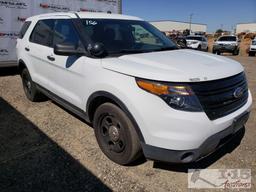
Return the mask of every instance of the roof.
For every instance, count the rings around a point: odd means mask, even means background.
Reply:
[[[183,21],[171,20],[156,20],[152,21],[148,21],[151,23],[156,22],[174,22],[185,23],[189,24],[190,22]],[[190,23],[193,24],[202,25],[206,25],[207,27],[207,24],[199,23]]]
[[[235,25],[248,24],[256,24],[256,22],[247,22],[243,23],[238,23]]]
[[[142,19],[137,17],[125,15],[119,14],[100,13],[90,12],[58,12],[56,13],[52,13],[42,14],[30,17],[26,20],[34,20],[43,19],[41,18],[47,19],[55,17],[62,17],[77,18],[77,14],[80,18],[84,18],[101,19],[113,19],[130,20],[142,20]]]

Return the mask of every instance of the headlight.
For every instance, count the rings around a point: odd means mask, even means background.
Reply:
[[[202,111],[202,108],[197,98],[194,93],[190,87],[190,86],[183,84],[167,84],[153,81],[138,79],[136,79],[137,84],[140,88],[144,90],[160,97],[161,98],[171,107],[178,110],[189,111],[197,112]]]
[[[237,46],[237,43],[231,43],[232,46]]]

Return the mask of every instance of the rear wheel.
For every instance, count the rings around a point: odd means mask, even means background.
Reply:
[[[93,123],[95,134],[99,146],[105,155],[111,160],[117,163],[122,165],[126,165],[131,163],[139,158],[142,154],[140,143],[136,132],[134,127],[132,123],[125,113],[117,106],[111,103],[105,103],[98,107],[96,111],[94,116]]]
[[[23,86],[24,91],[26,96],[29,100],[34,102],[36,101],[40,101],[44,99],[45,99],[44,95],[37,90],[36,85],[32,80],[28,70],[27,68],[24,68],[21,73],[21,75]]]

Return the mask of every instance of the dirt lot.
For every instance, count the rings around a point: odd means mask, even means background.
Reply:
[[[187,186],[187,168],[247,168],[252,169],[253,179],[252,177],[253,187],[250,191],[256,191],[255,175],[256,171],[256,149],[255,145],[256,131],[256,109],[254,104],[252,111],[251,116],[246,126],[245,136],[238,147],[235,143],[231,143],[204,160],[195,164],[185,165],[174,165],[149,161],[142,161],[133,166],[125,167],[117,165],[106,158],[99,149],[94,136],[92,128],[54,103],[49,101],[38,103],[32,103],[25,98],[22,88],[20,77],[12,69],[6,70],[0,69],[0,192],[11,191],[11,192],[20,191],[112,191],[188,191]],[[245,66],[251,91],[255,101],[256,97],[256,57],[246,57],[236,56],[231,58],[239,61]]]

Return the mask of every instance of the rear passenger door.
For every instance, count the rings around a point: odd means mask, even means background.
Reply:
[[[32,75],[33,81],[34,81],[40,85],[47,88],[49,84],[49,80],[48,76],[50,68],[49,66],[51,63],[50,59],[49,61],[49,57],[53,52],[52,48],[53,30],[54,24],[54,20],[50,19],[46,19],[44,20],[39,20],[35,26],[31,34],[29,39],[30,43],[25,47],[25,49],[28,53],[30,60],[33,65],[32,66],[32,71],[33,71]]]

